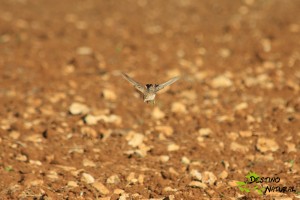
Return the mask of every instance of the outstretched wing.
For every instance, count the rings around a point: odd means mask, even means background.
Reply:
[[[145,87],[139,83],[135,81],[130,77],[126,74],[124,73],[122,73],[123,77],[129,82],[138,90],[143,93],[144,93]]]
[[[175,77],[166,82],[158,85],[155,90],[156,92],[162,89],[167,86],[172,84],[177,81],[180,77]]]

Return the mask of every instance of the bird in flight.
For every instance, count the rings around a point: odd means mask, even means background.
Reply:
[[[144,102],[148,103],[150,102],[153,104],[155,104],[155,99],[156,93],[165,87],[170,85],[177,81],[180,77],[175,77],[171,79],[164,83],[160,84],[147,84],[144,86],[134,80],[126,74],[124,73],[122,73],[123,77],[129,82],[139,91],[143,94],[143,96]]]

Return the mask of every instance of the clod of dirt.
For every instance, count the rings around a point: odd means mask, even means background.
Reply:
[[[245,153],[249,151],[249,148],[247,146],[243,145],[240,144],[236,142],[232,142],[230,145],[230,149],[233,151]]]
[[[208,186],[204,183],[197,181],[191,181],[188,185],[189,187],[198,188],[206,189],[207,187]]]
[[[253,131],[240,131],[239,134],[241,137],[251,137],[253,133],[251,132]]]
[[[169,144],[167,148],[167,149],[169,152],[174,151],[176,151],[180,149],[180,146],[176,144],[172,143],[174,144]]]
[[[213,131],[209,128],[202,128],[198,130],[199,135],[203,137],[208,137],[212,132]]]
[[[77,182],[73,181],[68,181],[67,186],[72,187],[78,187],[78,186]]]
[[[104,89],[102,92],[102,96],[103,96],[105,100],[113,101],[117,99],[117,96],[114,91],[113,91],[109,89]]]
[[[173,102],[171,106],[171,110],[173,113],[182,114],[187,112],[187,110],[185,104],[184,104],[180,102]]]
[[[160,161],[160,162],[164,163],[168,162],[170,158],[168,157],[170,156],[165,155],[161,155],[159,159]]]
[[[95,180],[93,176],[87,173],[82,173],[81,181],[82,181],[86,183],[90,184],[95,182]]]
[[[73,102],[69,108],[69,112],[73,115],[83,114],[87,114],[90,110],[86,105],[81,103],[75,102],[74,104]]]
[[[225,170],[224,170],[217,176],[221,179],[226,179],[228,176],[228,172]]]
[[[79,55],[90,55],[94,52],[93,51],[90,47],[80,47],[76,49],[76,53]]]
[[[217,178],[212,172],[206,171],[204,172],[203,173],[202,178],[202,182],[204,183],[208,183],[210,185],[214,185],[214,184],[217,180]]]
[[[263,153],[269,151],[275,152],[276,151],[279,149],[279,145],[277,143],[274,139],[270,139],[261,137],[260,139],[259,137],[256,145],[256,148],[261,152]]]
[[[100,193],[106,195],[104,194],[109,194],[110,192],[106,186],[99,182],[94,182],[92,185],[93,187],[97,189]]]
[[[144,135],[139,133],[136,133],[132,131],[131,132],[130,131],[126,137],[127,142],[128,140],[128,145],[132,146],[133,147],[137,147],[142,144],[144,139]]]
[[[191,160],[186,157],[184,155],[181,159],[181,162],[186,165],[189,165],[191,161],[189,161]]]
[[[165,117],[165,113],[158,108],[159,107],[155,107],[152,112],[151,114],[152,118],[157,119],[157,120],[161,119]]]
[[[193,179],[198,181],[202,181],[202,174],[197,170],[193,169],[190,173],[190,174]]]
[[[156,125],[155,130],[158,131],[160,133],[162,133],[166,136],[168,137],[173,135],[174,130],[173,129],[171,126],[161,125],[157,126]]]
[[[120,179],[118,175],[113,175],[109,177],[106,181],[106,183],[111,184],[115,184],[120,183]]]
[[[84,158],[86,159],[83,159],[82,163],[84,167],[96,167],[96,164],[91,160]]]
[[[212,80],[211,85],[214,88],[224,88],[232,86],[233,83],[232,82],[230,78],[224,75],[219,75],[221,76],[218,76]]]

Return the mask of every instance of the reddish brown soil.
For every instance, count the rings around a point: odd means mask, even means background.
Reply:
[[[232,0],[214,1],[180,0],[176,1],[162,0],[113,1],[109,0],[51,0],[46,1],[30,0],[10,0],[0,2],[0,199],[209,199],[250,199],[255,198],[276,199],[282,198],[291,199],[300,198],[300,85],[300,0]],[[156,105],[145,104],[130,84],[119,75],[123,70],[142,83],[160,83],[180,74],[181,79],[157,95]],[[251,189],[249,193],[241,191],[237,186],[237,181],[243,181],[250,170],[263,177],[280,177],[280,183],[270,183],[269,185],[294,187],[297,192],[274,192],[261,196],[255,192],[251,184],[245,185]],[[84,104],[89,110],[80,114],[71,113],[70,106],[75,102]],[[87,117],[99,117],[93,124]],[[170,151],[172,144],[176,144],[174,151]]]

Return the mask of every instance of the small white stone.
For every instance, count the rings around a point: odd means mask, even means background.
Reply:
[[[98,136],[97,131],[96,131],[92,128],[87,126],[85,127],[81,127],[81,134],[85,136],[96,138]]]
[[[115,184],[120,182],[120,177],[119,179],[118,175],[114,175],[110,176],[106,181],[108,184]]]
[[[81,103],[75,102],[74,104],[73,102],[69,108],[70,113],[74,115],[83,114],[87,114],[90,110],[87,106]]]
[[[82,176],[81,180],[86,183],[89,184],[96,182],[95,181],[94,177],[91,175],[87,173],[83,173]]]
[[[161,111],[158,107],[155,107],[152,112],[152,114],[151,112],[152,118],[160,120],[158,119],[161,119],[165,117],[165,113]]]
[[[184,155],[181,159],[181,161],[182,163],[187,165],[190,164],[190,160],[186,157]]]
[[[169,156],[165,155],[161,155],[160,157],[160,161],[164,163],[169,161]]]
[[[274,152],[278,150],[279,148],[279,146],[275,140],[261,137],[261,138],[258,139],[256,146],[259,151],[264,153],[265,152],[270,151]]]
[[[217,77],[212,80],[211,84],[213,88],[224,88],[232,86],[232,83],[231,78],[230,80],[227,76],[221,75]]]
[[[244,153],[248,152],[249,150],[247,146],[239,144],[236,142],[232,142],[230,146],[230,149],[233,151]]]
[[[190,187],[199,188],[206,189],[207,187],[208,186],[204,183],[197,181],[192,181],[187,185]]]
[[[228,172],[225,170],[224,170],[217,176],[221,179],[224,179],[228,177]]]
[[[92,50],[90,47],[79,47],[78,49],[77,47],[76,53],[79,55],[88,55],[92,54],[93,51]]]
[[[212,172],[206,171],[204,173],[203,171],[202,182],[204,183],[208,183],[210,185],[214,185],[214,184],[217,180],[217,178]]]
[[[16,131],[11,131],[13,132],[9,133],[9,137],[15,140],[16,140],[20,137],[20,133]]]
[[[144,135],[139,133],[136,133],[132,131],[131,132],[130,131],[126,137],[127,141],[128,139],[128,145],[132,146],[133,147],[137,147],[142,144],[144,139]]]
[[[240,131],[239,133],[241,137],[251,137],[252,135],[252,131]]]
[[[73,181],[68,181],[67,186],[72,187],[78,187],[78,186],[77,182]]]
[[[190,174],[193,179],[198,181],[202,181],[202,174],[197,170],[193,169],[190,173]]]
[[[155,129],[157,131],[162,133],[166,136],[170,136],[173,135],[173,128],[171,126],[161,125],[160,126],[156,126]]]
[[[24,162],[27,161],[27,156],[25,155],[19,154],[16,156],[16,160]]]
[[[89,125],[96,125],[98,121],[98,118],[93,115],[89,115],[91,114],[87,115],[84,119],[85,122]]]
[[[208,136],[212,133],[212,130],[209,128],[202,128],[198,130],[199,135],[203,137],[207,137]]]
[[[114,91],[108,89],[104,89],[102,92],[102,94],[104,98],[104,99],[108,100],[113,101],[117,99],[117,96]]]
[[[83,159],[83,166],[86,167],[96,167],[96,164],[92,161],[88,159],[84,158],[86,159]]]
[[[94,182],[92,185],[93,187],[97,189],[100,193],[106,195],[104,194],[109,194],[110,192],[107,188],[106,186],[99,182]]]
[[[234,110],[238,111],[243,110],[247,108],[248,108],[248,103],[244,102],[241,103],[235,106]]]
[[[171,107],[171,111],[174,113],[182,114],[187,112],[186,106],[182,103],[180,102],[173,102]]]
[[[169,144],[167,148],[168,151],[176,151],[180,149],[180,146],[176,144],[172,143],[174,144]]]

